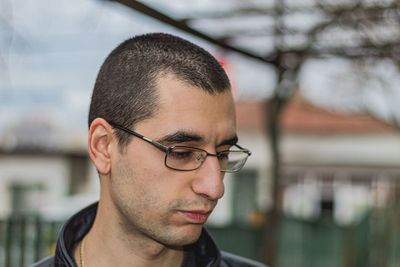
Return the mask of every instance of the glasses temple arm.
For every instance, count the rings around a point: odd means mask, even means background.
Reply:
[[[115,128],[119,129],[137,137],[143,140],[152,144],[161,150],[167,152],[170,148],[155,141],[151,140],[151,139],[144,136],[129,129],[112,122],[109,122],[110,125]]]
[[[248,153],[249,156],[252,154],[250,150],[242,147],[243,146],[241,146],[237,144],[235,144],[235,146],[247,153]]]

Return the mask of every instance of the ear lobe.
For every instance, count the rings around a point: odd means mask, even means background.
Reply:
[[[113,132],[112,128],[104,119],[100,118],[96,118],[90,126],[88,140],[88,149],[89,155],[92,161],[96,167],[99,173],[104,174],[109,173],[111,168],[111,158],[110,154],[111,150],[111,146],[113,138]]]

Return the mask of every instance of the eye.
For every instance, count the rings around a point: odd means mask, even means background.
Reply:
[[[222,152],[217,152],[217,154],[218,160],[223,161],[227,161],[229,158],[229,151],[220,151]]]
[[[193,151],[180,149],[181,150],[173,150],[169,152],[169,156],[174,158],[175,159],[179,160],[180,159],[189,159],[193,158],[194,155]]]

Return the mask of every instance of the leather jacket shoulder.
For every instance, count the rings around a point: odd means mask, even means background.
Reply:
[[[52,267],[56,266],[54,264],[54,256],[50,256],[50,257],[45,258],[38,262],[30,266],[31,267]]]
[[[223,251],[221,251],[221,262],[219,266],[220,267],[267,267],[267,266],[259,262],[246,258],[236,255]]]

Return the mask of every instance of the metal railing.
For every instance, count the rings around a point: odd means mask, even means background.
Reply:
[[[4,220],[0,220],[0,266],[9,267],[25,267],[46,256],[53,254],[58,233],[62,225],[62,222],[43,220],[42,218],[35,216],[13,216]]]

